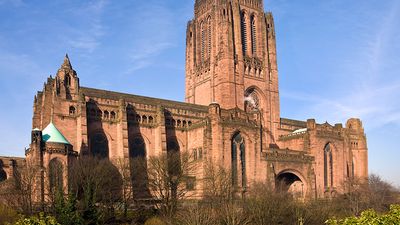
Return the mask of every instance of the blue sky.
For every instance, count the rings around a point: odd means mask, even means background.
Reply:
[[[154,97],[184,101],[185,32],[187,21],[193,17],[193,0],[180,0],[115,1],[107,0],[89,1],[75,0],[0,0],[0,88],[2,96],[0,100],[0,155],[22,156],[30,141],[33,95],[43,87],[43,83],[50,74],[54,75],[61,64],[65,53],[69,54],[74,68],[80,77],[81,85]],[[272,11],[275,18],[277,36],[278,64],[280,79],[281,117],[305,120],[314,117],[318,122],[343,123],[350,117],[359,117],[363,120],[368,139],[370,172],[376,173],[400,186],[400,155],[397,145],[400,134],[400,1],[396,0],[304,0],[300,1],[284,0],[265,0],[265,11]]]

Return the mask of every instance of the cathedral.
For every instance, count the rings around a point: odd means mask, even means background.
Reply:
[[[346,192],[345,183],[354,178],[368,178],[368,153],[365,133],[360,119],[352,118],[344,124],[317,123],[313,118],[303,121],[281,117],[279,92],[275,26],[272,14],[264,12],[264,0],[194,0],[194,18],[187,23],[186,44],[185,102],[179,102],[80,86],[78,75],[67,56],[54,77],[49,77],[43,87],[34,97],[31,146],[26,151],[26,160],[38,162],[43,169],[41,176],[45,183],[52,168],[63,168],[64,186],[67,180],[67,170],[72,160],[85,153],[112,160],[155,156],[172,151],[189,152],[200,166],[193,176],[192,192],[199,197],[203,192],[202,179],[205,175],[204,166],[207,161],[231,171],[232,184],[243,194],[256,183],[266,183],[272,186],[296,193],[303,198],[324,198]],[[0,163],[0,175],[6,179],[15,163]]]

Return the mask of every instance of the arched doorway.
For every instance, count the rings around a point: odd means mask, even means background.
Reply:
[[[285,171],[280,173],[279,173],[277,177],[276,178],[276,190],[280,192],[286,192],[292,194],[295,199],[304,198],[306,193],[306,187],[305,183],[300,177],[300,176],[293,172],[289,171]]]
[[[101,132],[91,135],[90,140],[90,149],[91,153],[93,156],[101,158],[101,159],[108,158],[109,154],[109,151],[108,140],[105,134]]]

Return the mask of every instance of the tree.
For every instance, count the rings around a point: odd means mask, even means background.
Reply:
[[[147,164],[148,166],[148,177],[149,187],[151,192],[158,202],[156,206],[165,216],[172,216],[176,211],[179,201],[185,198],[188,191],[185,184],[189,176],[193,174],[195,168],[195,164],[191,159],[190,155],[186,152],[182,153],[178,152],[167,152],[169,153],[150,157]]]
[[[111,162],[107,159],[101,159],[89,156],[82,156],[73,162],[69,175],[71,192],[74,194],[78,201],[78,208],[81,212],[81,216],[86,223],[91,224],[95,224],[103,218],[109,218],[114,216],[114,211],[115,203],[120,201],[121,199],[122,180],[119,172]]]
[[[32,162],[31,161],[27,161],[24,167],[17,168],[19,169],[14,172],[13,177],[1,183],[0,190],[1,201],[11,207],[27,215],[32,214],[35,205],[33,204],[36,202],[40,202],[41,199],[34,199],[35,196],[39,198],[40,185],[39,181],[41,169]]]
[[[125,218],[127,217],[128,209],[129,204],[133,198],[132,184],[131,167],[131,163],[126,159],[122,158],[118,158],[115,162],[116,167],[119,171],[121,175],[122,187],[122,193],[121,197],[123,210],[123,214]]]

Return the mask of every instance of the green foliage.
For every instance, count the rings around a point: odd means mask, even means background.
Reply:
[[[157,217],[153,217],[149,219],[145,222],[145,224],[143,225],[165,225],[166,223],[161,220],[161,219]]]
[[[55,212],[57,220],[63,225],[76,225],[83,224],[80,216],[77,210],[76,204],[77,202],[75,197],[71,193],[66,200],[63,195],[64,194],[59,192],[56,197],[55,208]]]
[[[40,213],[39,216],[33,216],[29,218],[22,218],[17,221],[14,225],[62,225],[58,223],[54,217],[50,216],[45,216],[44,213]]]
[[[360,216],[358,217],[349,217],[341,220],[331,219],[326,222],[326,224],[331,225],[356,225],[360,224],[377,225],[385,224],[386,225],[391,225],[400,224],[400,205],[393,205],[390,207],[390,211],[386,214],[379,214],[374,210],[370,209],[362,212]]]

